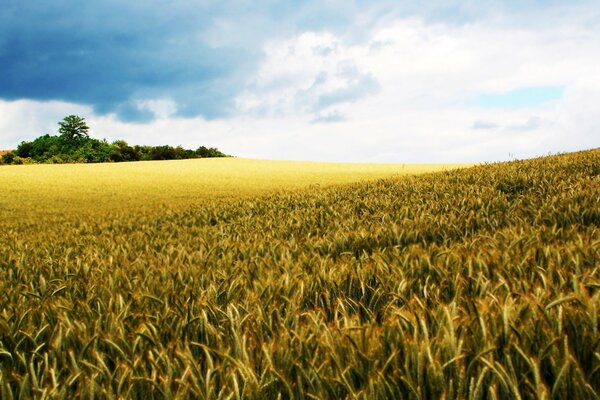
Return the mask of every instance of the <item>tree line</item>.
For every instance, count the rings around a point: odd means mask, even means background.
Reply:
[[[58,136],[47,134],[39,137],[32,141],[24,141],[19,144],[16,150],[8,152],[0,157],[0,164],[55,163],[92,163],[138,161],[151,160],[167,160],[216,157],[228,157],[224,153],[213,147],[209,148],[201,146],[195,150],[186,149],[181,146],[174,147],[169,145],[151,146],[129,145],[125,140],[117,140],[111,143],[90,137],[89,130],[84,118],[75,115],[71,115],[64,118],[59,124]]]

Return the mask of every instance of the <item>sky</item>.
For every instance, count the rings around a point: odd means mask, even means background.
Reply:
[[[248,158],[358,162],[492,162],[600,147],[600,2],[548,0],[474,1],[434,0],[426,2],[379,0],[230,1],[178,0],[90,0],[86,2],[70,0],[3,0],[0,9],[0,149],[13,149],[22,141],[57,132],[58,122],[71,113],[86,118],[91,136],[110,141],[123,139],[132,144],[217,147],[225,153]]]

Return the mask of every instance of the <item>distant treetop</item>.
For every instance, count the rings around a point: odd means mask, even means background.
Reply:
[[[84,118],[74,115],[64,117],[63,121],[59,122],[59,129],[58,131],[61,136],[65,136],[70,139],[75,140],[89,138],[89,133],[88,135],[89,128],[85,122]]]

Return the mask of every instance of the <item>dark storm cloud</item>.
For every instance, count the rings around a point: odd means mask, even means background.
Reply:
[[[0,12],[0,99],[60,100],[93,106],[95,113],[116,113],[123,120],[145,120],[153,117],[149,111],[140,110],[136,103],[148,99],[169,97],[175,101],[180,115],[213,118],[227,115],[232,109],[232,99],[245,85],[261,60],[263,42],[273,35],[282,36],[301,30],[351,26],[354,5],[348,4],[344,13],[334,4],[324,6],[318,2],[299,2],[193,1],[188,0],[129,2],[106,0],[83,2],[69,0],[43,1],[4,0]]]
[[[185,114],[215,117],[226,113],[236,85],[240,85],[246,70],[253,68],[258,50],[233,45],[216,47],[202,39],[202,34],[212,26],[210,5],[184,6],[190,2],[143,2],[144,6],[107,1],[89,3],[66,1],[46,2],[38,1],[18,2],[10,0],[0,15],[0,63],[3,72],[0,81],[0,97],[7,99],[61,100],[92,105],[98,113],[116,112],[122,119],[146,119],[151,117],[136,107],[136,101],[150,98],[173,97]]]

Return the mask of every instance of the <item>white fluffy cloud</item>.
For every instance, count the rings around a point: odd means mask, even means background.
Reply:
[[[54,134],[57,130],[57,122],[61,120],[64,116],[72,114],[83,115],[91,115],[91,107],[89,107],[57,101],[45,102],[38,102],[29,100],[7,101],[0,100],[0,149],[14,149],[22,140],[32,140],[38,136],[47,133]]]
[[[559,23],[529,29],[495,26],[488,21],[460,26],[439,23],[428,24],[419,19],[403,19],[374,28],[368,40],[351,44],[328,33],[308,33],[270,44],[266,50],[268,56],[256,79],[251,91],[240,96],[240,103],[248,109],[295,116],[301,120],[294,147],[280,149],[282,153],[294,158],[302,158],[302,154],[342,160],[400,161],[487,161],[544,154],[600,146],[600,134],[593,132],[600,122],[598,76],[594,67],[600,63],[600,32],[596,25]],[[477,107],[468,100],[482,93],[505,93],[517,88],[551,86],[564,88],[564,98],[523,107]],[[377,90],[361,91],[360,79],[347,79],[341,72],[349,66],[356,76],[369,76]],[[338,95],[335,102],[319,101],[325,90],[309,96],[312,101],[307,108],[304,95],[315,91],[315,87],[348,96]]]
[[[432,162],[491,161],[545,154],[600,146],[600,81],[596,69],[600,62],[600,27],[575,13],[541,23],[516,26],[499,17],[461,25],[438,22],[430,23],[418,18],[398,19],[377,25],[361,41],[327,32],[305,32],[296,36],[271,40],[264,46],[264,61],[235,99],[237,114],[231,118],[209,121],[199,118],[172,118],[177,105],[169,99],[149,100],[139,105],[157,114],[158,120],[135,124],[120,122],[113,116],[95,117],[89,108],[62,103],[0,102],[0,131],[8,133],[0,138],[0,148],[12,148],[22,139],[29,139],[47,130],[66,114],[77,113],[86,115],[98,136],[110,139],[123,138],[133,143],[166,143],[191,147],[202,145],[215,146],[226,152],[243,157],[345,161]],[[563,98],[522,107],[479,107],[471,101],[480,94],[508,92],[515,89],[541,86],[564,87]]]

